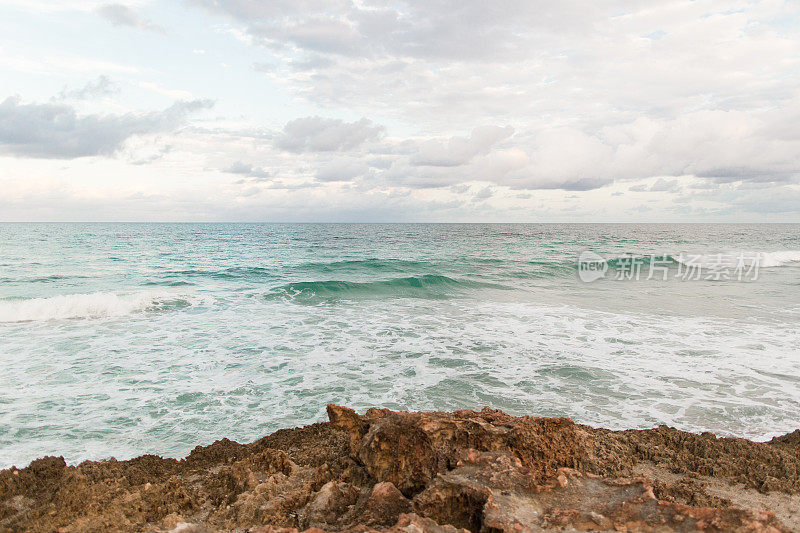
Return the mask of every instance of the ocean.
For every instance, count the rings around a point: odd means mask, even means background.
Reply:
[[[581,423],[612,428],[645,428],[665,424],[686,430],[764,440],[800,427],[800,225],[508,224],[97,224],[0,224],[0,467],[21,466],[43,455],[63,455],[69,463],[112,457],[123,459],[147,453],[176,457],[223,437],[246,443],[276,430],[325,420],[325,404],[333,402],[362,410],[372,405],[412,411],[498,408],[515,415],[568,416]]]

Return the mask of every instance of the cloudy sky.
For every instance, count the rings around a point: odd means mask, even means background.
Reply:
[[[800,221],[800,2],[720,0],[473,1],[271,0],[133,0],[115,4],[89,0],[0,0],[0,220],[241,221],[521,221],[737,222]]]

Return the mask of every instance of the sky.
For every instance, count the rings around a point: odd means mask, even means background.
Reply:
[[[89,0],[0,0],[0,221],[509,222],[800,222],[800,1],[721,0],[472,1],[272,0],[133,0],[117,3]]]

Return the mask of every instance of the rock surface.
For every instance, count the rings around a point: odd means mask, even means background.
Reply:
[[[181,461],[149,455],[126,461],[87,462],[68,467],[62,458],[48,457],[34,461],[26,468],[0,471],[0,531],[172,531],[185,533],[215,531],[291,532],[302,531],[384,531],[410,533],[472,531],[498,532],[575,531],[800,531],[800,431],[763,443],[682,432],[671,428],[617,432],[578,425],[568,418],[513,417],[492,409],[446,413],[410,413],[371,408],[364,416],[344,407],[328,405],[329,422],[278,432],[245,446],[225,439],[196,449]]]

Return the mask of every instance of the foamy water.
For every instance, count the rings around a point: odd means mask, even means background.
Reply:
[[[126,458],[144,453],[183,456],[194,446],[226,436],[245,443],[275,430],[324,419],[324,404],[332,401],[362,409],[376,405],[399,409],[447,409],[495,407],[517,414],[572,416],[578,422],[616,428],[670,425],[689,430],[764,439],[800,427],[800,253],[799,226],[428,225],[91,225],[0,225],[0,466],[21,465],[45,454],[64,455],[70,462],[108,457]],[[737,252],[761,253],[762,267],[756,281],[603,279],[583,284],[576,274],[576,257],[585,249],[607,257],[694,254],[709,258]]]

